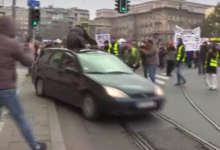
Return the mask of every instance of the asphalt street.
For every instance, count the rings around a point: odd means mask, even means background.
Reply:
[[[194,141],[189,138],[180,132],[176,130],[174,126],[164,120],[160,118],[154,114],[149,114],[145,116],[136,117],[125,117],[105,116],[101,121],[97,122],[90,122],[85,120],[81,115],[81,111],[74,107],[59,101],[60,100],[56,100],[56,104],[58,112],[58,116],[60,120],[61,128],[66,146],[67,150],[79,149],[88,150],[92,149],[97,150],[106,150],[110,149],[121,150],[131,150],[136,149],[134,145],[131,141],[126,135],[122,127],[119,122],[124,122],[130,128],[135,132],[152,144],[156,149],[177,150],[183,150],[187,149],[194,150],[198,150],[201,145]],[[218,145],[218,141],[220,135],[211,124],[199,114],[190,104],[186,99],[183,94],[180,88],[172,86],[174,85],[176,80],[174,75],[174,77],[170,78],[163,87],[167,95],[167,100],[168,100],[164,109],[161,113],[172,119],[187,129],[207,140]],[[190,80],[197,77],[195,70],[186,70],[185,74],[188,80]],[[203,90],[206,91],[205,84]],[[190,85],[191,80],[187,85],[191,86]]]
[[[137,149],[130,137],[129,138],[120,123],[122,122],[140,136],[151,144],[155,149],[176,150],[199,150],[202,146],[174,128],[175,127],[161,118],[154,114],[147,114],[144,116],[118,117],[112,116],[104,116],[103,119],[97,122],[93,122],[87,121],[82,117],[80,109],[71,106],[58,100],[54,100],[57,108],[58,116],[65,145],[67,150],[133,150]],[[219,131],[197,110],[191,104],[184,95],[180,87],[173,86],[176,82],[176,77],[173,76],[163,84],[163,88],[165,91],[167,98],[167,102],[164,108],[160,113],[161,113],[203,139],[220,147],[219,141],[220,137]],[[220,103],[220,98],[213,91],[208,91],[204,83],[204,76],[197,76],[197,71],[193,69],[184,70],[184,74],[188,82],[185,86],[185,91],[191,99],[201,110],[207,114],[218,124],[220,124],[220,117],[218,117],[219,111],[218,107]],[[51,98],[44,99],[38,98],[38,100],[46,100]],[[157,73],[164,73],[161,71]],[[140,70],[139,73],[142,75]],[[37,96],[33,94],[33,96]]]
[[[175,127],[162,119],[154,115],[149,114],[145,116],[133,117],[124,117],[106,116],[98,122],[94,122],[86,121],[81,115],[81,111],[78,109],[67,104],[60,102],[56,100],[58,114],[59,120],[60,118],[61,129],[66,146],[67,150],[76,150],[80,149],[87,150],[125,150],[136,150],[135,146],[131,139],[126,135],[122,127],[118,122],[123,122],[144,139],[148,141],[155,149],[176,150],[183,150],[183,149],[198,150],[198,147],[202,147],[201,145],[191,139],[175,129]]]
[[[182,91],[180,87],[172,86],[176,82],[176,78],[174,76],[164,87],[167,97],[167,103],[165,107],[161,112],[161,113],[175,121],[187,129],[209,142],[219,147],[220,147],[219,138],[220,140],[220,133],[200,112],[193,107],[191,103],[187,100]],[[186,76],[187,83],[184,87],[185,91],[194,103],[206,114],[210,116],[214,120],[219,124],[220,118],[219,114],[220,112],[219,108],[220,104],[220,98],[215,95],[214,92],[207,90],[204,80],[204,76],[199,76],[196,70],[192,69],[190,75]]]

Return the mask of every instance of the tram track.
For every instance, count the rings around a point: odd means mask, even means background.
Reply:
[[[151,114],[153,114],[164,120],[169,123],[173,125],[174,125],[175,129],[177,129],[177,130],[191,139],[197,142],[203,146],[199,149],[206,150],[220,150],[220,148],[213,144],[201,138],[190,131],[186,129],[179,124],[174,121],[173,120],[158,112],[154,112]],[[123,129],[125,134],[129,137],[130,137],[131,140],[136,146],[139,150],[160,150],[153,147],[155,147],[151,142],[144,138],[138,133],[133,130],[133,129],[129,127],[129,125],[123,122],[120,122],[120,126],[121,125]],[[167,148],[166,150],[168,150]]]
[[[193,100],[187,92],[183,86],[181,86],[182,93],[183,93],[185,97],[192,106],[206,119],[216,130],[220,132],[220,124],[219,124],[210,116],[199,107]],[[217,95],[220,97],[220,94],[218,93],[214,93]]]
[[[220,148],[211,143],[207,141],[206,141],[193,133],[190,131],[186,129],[179,124],[174,121],[171,119],[158,112],[153,113],[155,114],[161,118],[165,120],[175,126],[177,130],[178,130],[182,133],[186,135],[192,139],[196,141],[202,145],[204,146],[204,150],[220,150]]]
[[[126,123],[120,122],[120,124],[124,130],[124,132],[132,141],[137,147],[140,150],[155,150],[155,148],[153,148],[153,147],[147,140],[143,138],[137,133],[130,128]]]
[[[216,95],[220,98],[220,93],[216,91],[213,91],[215,94]]]

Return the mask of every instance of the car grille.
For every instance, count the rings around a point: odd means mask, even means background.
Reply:
[[[150,98],[156,95],[154,94],[156,93],[142,93],[138,94],[133,94],[129,96],[132,98]]]

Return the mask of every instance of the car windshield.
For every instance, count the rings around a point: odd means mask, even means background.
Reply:
[[[86,73],[97,74],[130,74],[134,72],[124,63],[117,57],[113,55],[102,53],[82,53],[78,55],[78,56],[84,72]]]

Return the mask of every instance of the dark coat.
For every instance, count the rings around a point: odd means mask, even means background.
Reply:
[[[98,47],[97,44],[97,42],[89,36],[84,28],[80,26],[75,26],[75,27],[71,29],[67,37],[66,42],[67,48],[71,50],[81,49],[84,48],[88,48],[92,46],[93,47]]]
[[[15,36],[16,31],[15,30],[15,26],[13,22],[9,17],[3,16],[4,17],[0,17],[0,63],[0,90],[5,90],[12,89],[16,88],[16,62],[20,62],[23,66],[28,67],[29,67],[33,64],[34,60],[34,53],[21,45],[17,40],[13,39]]]

